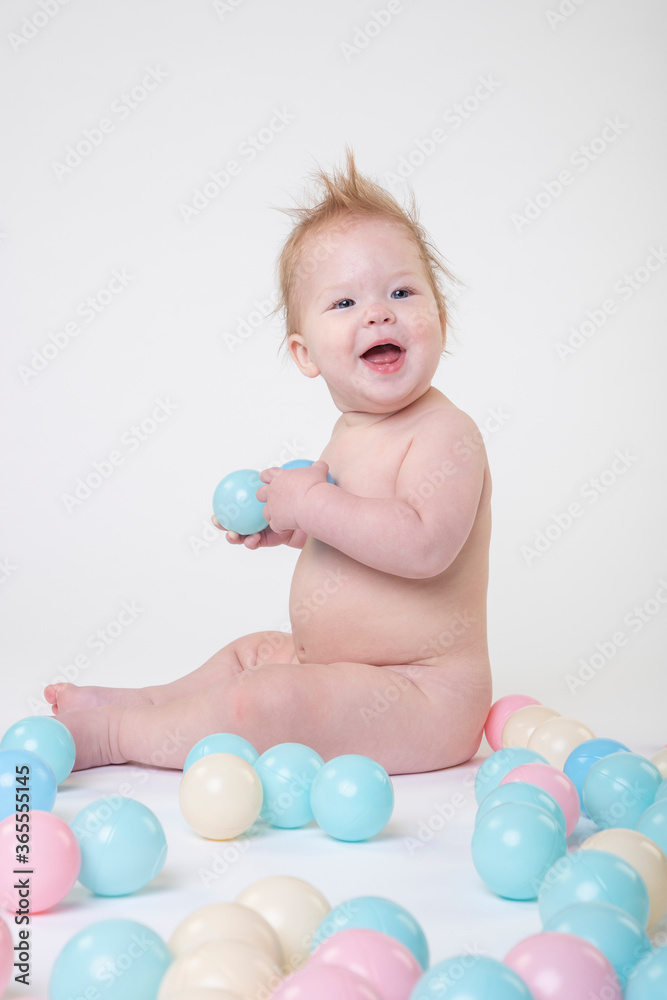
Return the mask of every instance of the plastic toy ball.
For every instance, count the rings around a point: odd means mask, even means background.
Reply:
[[[282,969],[284,962],[284,957],[278,936],[266,919],[254,910],[237,902],[216,902],[200,908],[191,914],[177,926],[168,942],[171,953],[176,957],[206,942],[223,939],[240,941],[260,949]]]
[[[8,927],[4,920],[0,917],[0,996],[4,994],[13,972],[13,964],[15,960],[12,937]]]
[[[236,902],[255,910],[270,924],[279,939],[285,959],[285,971],[296,969],[304,963],[308,956],[310,943],[316,930],[332,907],[319,890],[304,880],[291,876],[268,876],[246,887],[238,896]]]
[[[346,968],[324,964],[310,965],[289,975],[272,995],[270,1000],[324,1000],[384,1000],[369,981]]]
[[[478,823],[472,837],[472,860],[477,872],[487,886],[498,895],[512,899],[536,899],[544,875],[556,861],[567,853],[567,842],[563,830],[552,816],[538,806],[528,803],[520,802],[500,805],[489,811]]]
[[[346,968],[367,980],[384,1000],[405,1000],[422,975],[422,967],[410,950],[395,938],[382,932],[366,928],[340,930],[322,942],[312,954],[309,963],[311,967],[321,964]]]
[[[302,827],[314,818],[309,796],[314,778],[324,763],[320,755],[305,745],[297,743],[285,743],[270,748],[258,758],[254,766],[263,786],[263,802],[260,816],[272,826],[287,829]]]
[[[579,903],[565,909],[550,919],[544,926],[544,931],[557,931],[572,934],[585,939],[601,951],[613,965],[621,985],[624,989],[630,971],[637,962],[651,950],[651,941],[639,923],[624,910],[606,903]]]
[[[78,878],[83,885],[97,895],[108,896],[122,896],[140,889],[157,876],[163,868],[167,852],[166,838],[160,822],[150,809],[136,800],[119,796],[112,796],[91,802],[77,814],[71,824],[81,850],[81,868]]]
[[[0,905],[13,914],[25,912],[29,906],[30,913],[38,913],[49,909],[62,900],[77,880],[81,863],[81,855],[77,840],[67,823],[52,813],[35,810],[29,813],[29,823],[17,823],[16,818],[13,814],[0,822]],[[27,899],[23,888],[14,886],[21,877],[13,873],[15,868],[27,868],[32,873],[24,877],[29,881]],[[27,857],[26,865],[17,862],[18,857]],[[23,854],[23,846],[29,847],[29,853]],[[21,830],[22,825],[27,827],[25,832]]]
[[[661,783],[656,792],[655,801],[659,801],[663,799],[667,799],[667,777]]]
[[[526,748],[531,735],[538,726],[548,720],[559,716],[558,712],[541,704],[529,705],[519,709],[510,716],[504,726],[501,735],[501,747],[521,746]]]
[[[159,984],[173,958],[164,941],[146,925],[128,919],[107,919],[90,924],[69,940],[57,957],[53,967],[49,987],[49,1000],[68,1000],[72,997],[100,997],[103,991],[104,1000],[144,1000],[148,997],[156,997]]]
[[[489,957],[468,954],[455,956],[440,962],[432,967],[417,984],[410,996],[410,1000],[470,1000],[474,997],[486,1000],[534,1000],[532,995],[525,984],[515,972],[503,963]]]
[[[475,826],[492,809],[498,805],[514,802],[526,802],[541,807],[553,817],[561,829],[565,837],[566,833],[566,825],[563,810],[554,797],[543,789],[528,782],[521,782],[517,781],[501,785],[486,796],[479,805],[475,820]]]
[[[0,749],[26,749],[37,755],[51,767],[58,785],[62,783],[71,772],[74,765],[76,752],[74,740],[66,726],[54,718],[46,716],[31,716],[18,721],[6,731],[0,742]]]
[[[629,751],[628,747],[616,740],[604,738],[594,738],[585,741],[571,751],[564,763],[563,768],[564,773],[572,780],[579,794],[582,811],[587,815],[583,801],[583,783],[591,767],[599,760],[618,751]]]
[[[648,837],[655,842],[667,856],[667,798],[656,802],[648,809],[643,813],[635,828],[639,832]]]
[[[574,935],[560,932],[544,932],[524,939],[514,946],[504,959],[505,963],[516,972],[527,985],[535,1000],[588,1000],[592,997],[608,1000],[622,1000],[622,991],[613,967],[606,957],[596,948],[587,941]]]
[[[27,802],[29,797],[30,808],[43,811],[51,811],[55,802],[57,785],[53,771],[49,765],[32,752],[24,749],[0,749],[0,820],[15,812],[17,803],[23,800]]]
[[[212,753],[194,762],[183,776],[179,789],[179,803],[181,811],[188,824],[203,837],[215,840],[231,839],[246,831],[259,816],[263,795],[261,782],[252,765],[240,757],[227,753]]]
[[[219,989],[195,986],[181,990],[169,995],[168,1000],[244,1000],[238,994]]]
[[[227,733],[216,733],[205,737],[194,745],[188,754],[184,763],[183,772],[187,771],[194,762],[212,753],[229,753],[241,757],[253,766],[259,755],[255,748],[245,739],[235,734]]]
[[[242,941],[218,939],[204,943],[184,953],[172,962],[160,985],[158,1000],[171,1000],[181,992],[196,987],[225,990],[233,995],[245,998],[269,996],[282,979],[282,971],[261,949]]]
[[[507,695],[497,700],[492,706],[486,721],[484,730],[487,741],[494,752],[502,748],[501,739],[502,730],[509,716],[519,709],[528,705],[535,705],[540,704],[537,700],[525,695]]]
[[[551,765],[562,769],[567,758],[572,750],[586,740],[594,738],[595,734],[585,725],[576,719],[557,716],[538,725],[529,737],[528,747],[542,754]]]
[[[502,778],[501,785],[514,781],[525,781],[536,784],[552,795],[562,808],[566,822],[566,834],[568,838],[574,830],[580,816],[579,796],[572,782],[559,770],[545,763],[531,763],[519,765]]]
[[[242,535],[249,535],[263,530],[269,526],[263,515],[264,502],[257,500],[256,491],[263,485],[258,470],[242,469],[230,473],[221,480],[214,491],[212,504],[215,517],[224,528],[237,532]],[[314,463],[309,460],[293,460],[280,467],[286,469],[310,466]],[[327,473],[327,480],[335,485],[331,475]]]
[[[326,916],[317,929],[313,938],[313,949],[342,930],[353,928],[366,928],[376,930],[395,938],[408,948],[418,961],[423,970],[429,967],[429,948],[424,932],[412,914],[397,903],[382,897],[366,896],[352,898],[341,903]]]
[[[497,787],[508,773],[517,766],[527,763],[539,762],[546,764],[545,758],[541,755],[524,747],[506,747],[490,755],[483,761],[476,774],[474,787],[476,800],[478,805],[486,795]]]
[[[655,949],[639,963],[635,967],[629,977],[625,996],[626,1000],[663,1000],[667,993],[667,947],[660,947]]]
[[[635,868],[645,883],[649,893],[650,907],[648,922],[649,929],[667,913],[667,858],[657,844],[643,834],[635,830],[617,828],[601,830],[585,840],[581,845],[581,850],[593,849],[603,851],[608,851],[622,858]]]
[[[310,802],[315,821],[331,836],[342,841],[358,841],[365,840],[379,833],[386,825],[392,814],[394,802],[393,786],[387,772],[379,763],[364,755],[350,754],[332,758],[317,771],[311,787]]]
[[[644,930],[648,924],[650,905],[648,889],[636,868],[622,858],[605,850],[576,850],[558,860],[546,874],[539,892],[538,905],[541,919],[544,925],[561,912],[574,904],[593,903],[609,903],[626,911]]]
[[[667,747],[664,747],[654,755],[651,757],[651,761],[658,769],[661,773],[663,779],[667,778]]]
[[[629,752],[617,752],[604,758],[592,765],[584,781],[583,796],[585,808],[595,824],[603,829],[621,827],[634,828],[643,813],[655,801],[655,796],[662,779],[659,770],[645,758],[637,754]]]

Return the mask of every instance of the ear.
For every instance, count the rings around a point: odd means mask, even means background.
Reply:
[[[309,352],[302,335],[298,333],[293,333],[288,339],[288,347],[291,355],[297,366],[303,374],[310,378],[316,377],[320,374],[320,370],[315,363],[310,357]]]

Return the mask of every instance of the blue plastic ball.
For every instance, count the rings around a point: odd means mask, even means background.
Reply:
[[[290,469],[306,467],[314,464],[311,460],[295,459],[296,460],[291,460],[285,463],[280,467],[283,469]],[[327,473],[327,481],[334,485],[336,484],[330,473]]]
[[[192,764],[203,757],[213,753],[229,753],[241,757],[253,766],[259,755],[257,751],[248,741],[241,737],[230,733],[216,733],[205,737],[196,743],[189,752],[184,763],[183,772],[187,771]]]
[[[656,843],[665,854],[667,854],[667,799],[661,799],[648,808],[642,815],[636,825],[636,830],[647,836]]]
[[[339,930],[355,928],[367,928],[383,932],[402,942],[414,955],[424,970],[429,966],[429,950],[427,940],[423,930],[411,913],[397,903],[383,897],[366,896],[351,898],[332,909],[322,921],[315,932],[311,947],[311,952],[323,941]]]
[[[484,760],[477,772],[474,785],[476,801],[478,805],[486,795],[497,787],[510,770],[523,764],[536,762],[548,763],[542,754],[523,747],[507,747],[497,751]]]
[[[554,931],[572,934],[586,940],[600,950],[615,968],[620,984],[624,988],[628,977],[636,963],[651,950],[651,942],[642,926],[625,910],[607,903],[592,902],[588,903],[578,903],[562,910],[553,916],[544,924],[543,931]]]
[[[664,778],[659,786],[655,797],[655,801],[659,801],[663,799],[667,799],[667,778]]]
[[[652,950],[635,968],[629,977],[624,1000],[663,1000],[667,995],[667,947],[663,946]]]
[[[14,813],[16,806],[16,792],[30,790],[30,809],[48,812],[52,810],[56,797],[57,786],[55,776],[50,766],[33,752],[23,749],[0,749],[0,820]]]
[[[559,859],[545,875],[538,897],[538,906],[541,919],[545,924],[558,913],[576,903],[605,902],[624,909],[645,929],[648,925],[650,901],[646,884],[635,868],[622,858],[609,852],[595,849],[574,850],[565,857]]]
[[[583,813],[587,815],[583,801],[583,784],[590,768],[599,760],[615,752],[630,752],[630,748],[617,740],[604,738],[594,738],[585,741],[573,749],[567,758],[563,767],[564,772],[572,781],[578,791]]]
[[[262,513],[265,504],[256,499],[256,492],[263,485],[257,470],[241,469],[230,473],[221,480],[214,491],[212,504],[215,517],[224,528],[237,532],[242,535],[248,535],[260,532],[269,525]]]
[[[367,756],[351,754],[335,757],[322,766],[316,774],[311,787],[311,807],[315,821],[331,836],[342,841],[359,841],[367,839],[380,832],[386,825],[392,814],[394,802],[393,786],[387,773],[381,765]]]
[[[151,810],[136,800],[116,795],[94,801],[79,811],[70,825],[81,847],[81,868],[78,878],[83,885],[97,895],[108,896],[123,896],[140,889],[157,876],[163,868],[167,852],[166,838],[160,822]]]
[[[431,968],[417,983],[411,993],[409,1000],[473,1000],[533,1000],[531,992],[521,978],[504,963],[488,957],[472,954],[455,956],[440,962]]]
[[[58,785],[64,781],[71,772],[75,762],[76,750],[74,740],[68,729],[55,718],[36,715],[19,720],[6,731],[0,742],[0,749],[23,749],[31,751],[48,764],[52,770]]]
[[[472,840],[472,857],[475,868],[486,885],[499,896],[512,899],[533,899],[537,898],[543,876],[556,861],[567,853],[567,840],[562,828],[552,816],[540,807],[526,802],[500,804],[483,816],[475,829]]]
[[[107,1000],[153,1000],[157,995],[160,983],[173,958],[164,940],[146,925],[128,919],[107,919],[89,925],[69,940],[57,957],[53,967],[49,987],[49,1000],[70,1000],[74,997],[102,997]]]
[[[515,781],[504,785],[500,785],[485,796],[480,803],[475,820],[475,826],[493,808],[498,805],[514,802],[527,802],[538,806],[544,809],[553,817],[561,828],[564,835],[566,835],[566,823],[563,811],[557,800],[545,790],[529,782]]]
[[[324,763],[320,755],[307,746],[297,743],[283,743],[269,749],[256,760],[254,766],[262,784],[263,792],[263,802],[260,816],[272,826],[288,829],[302,827],[313,819],[310,797],[311,786],[316,775]]]
[[[591,767],[584,781],[583,790],[584,804],[593,822],[601,828],[634,828],[644,811],[654,802],[656,793],[662,781],[662,777],[657,767],[644,757],[630,752],[617,752],[600,760]]]

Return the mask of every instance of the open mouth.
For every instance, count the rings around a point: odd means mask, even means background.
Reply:
[[[406,353],[404,349],[393,343],[388,342],[386,343],[376,344],[361,355],[361,360],[369,367],[382,373],[390,373],[397,370],[402,366]]]

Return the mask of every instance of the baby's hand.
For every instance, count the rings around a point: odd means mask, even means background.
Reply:
[[[303,531],[289,531],[278,533],[268,527],[259,532],[248,535],[242,535],[235,531],[226,529],[213,515],[211,520],[215,527],[226,532],[226,539],[231,544],[242,544],[252,550],[262,547],[270,547],[284,544],[291,547],[302,548],[307,536]]]
[[[325,461],[320,460],[309,466],[291,469],[272,467],[259,473],[261,481],[267,484],[256,491],[256,499],[267,504],[263,509],[263,515],[272,530],[279,533],[299,529],[298,512],[305,496],[312,486],[327,481],[328,465]]]

